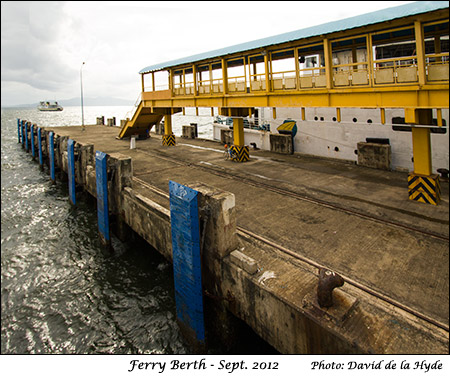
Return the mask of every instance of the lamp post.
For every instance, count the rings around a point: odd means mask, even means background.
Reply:
[[[80,69],[80,74],[81,92],[81,101],[82,119],[82,131],[86,130],[85,129],[84,120],[84,115],[83,98],[83,90],[82,73],[82,69],[85,62],[83,62]]]

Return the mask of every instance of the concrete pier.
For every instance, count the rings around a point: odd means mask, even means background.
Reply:
[[[124,222],[168,259],[173,260],[172,247],[169,180],[198,191],[204,305],[214,308],[205,311],[206,343],[209,331],[221,332],[220,328],[208,328],[208,322],[223,326],[222,333],[232,333],[231,320],[218,320],[218,315],[237,317],[245,322],[262,338],[283,354],[347,353],[374,354],[447,354],[449,344],[449,218],[448,181],[441,181],[441,202],[438,207],[408,200],[405,190],[406,174],[295,154],[287,155],[258,150],[252,152],[248,163],[234,163],[223,158],[223,145],[217,142],[188,138],[178,140],[176,147],[162,147],[161,136],[152,133],[150,138],[137,141],[135,149],[130,149],[129,140],[116,140],[117,128],[100,125],[87,125],[84,133],[79,126],[42,128],[42,143],[51,144],[50,132],[54,134],[55,165],[67,174],[67,137],[74,141],[76,183],[96,198],[96,150],[107,155],[107,181],[109,213]],[[328,308],[321,307],[316,298],[320,267],[339,273],[346,283],[333,291],[333,305]],[[42,150],[47,164],[49,159],[49,150],[44,144]]]

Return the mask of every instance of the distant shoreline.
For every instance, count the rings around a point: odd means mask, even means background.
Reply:
[[[110,97],[100,97],[92,98],[84,98],[83,106],[127,106],[132,107],[136,103],[132,100]],[[80,98],[74,97],[76,98],[64,99],[52,99],[52,101],[57,101],[61,106],[66,107],[81,107],[81,103]],[[34,108],[38,106],[39,102],[34,103],[25,103],[14,105],[1,105],[1,108]],[[43,100],[48,100],[44,98]]]
[[[134,105],[130,104],[132,105],[112,104],[102,104],[88,105],[84,104],[84,107],[113,107],[111,106],[118,107],[130,107]],[[33,108],[37,108],[37,104],[36,106],[32,105],[11,105],[9,106],[1,106],[1,109],[5,109],[22,108],[32,109]],[[81,105],[64,105],[60,103],[63,107],[81,107]]]

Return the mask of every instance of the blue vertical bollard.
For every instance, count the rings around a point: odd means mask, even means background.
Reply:
[[[198,209],[198,192],[190,188],[169,180],[171,226],[174,276],[177,317],[182,329],[187,329],[187,333],[194,333],[196,341],[201,344],[205,344],[205,334],[203,308],[203,296],[201,270],[199,218]]]
[[[32,124],[31,127],[30,138],[31,146],[32,156],[35,157],[35,153],[34,136],[34,124]]]
[[[71,203],[74,205],[76,204],[75,175],[75,171],[74,150],[74,140],[70,139],[69,138],[67,147],[68,149],[68,171],[69,191],[69,195]]]
[[[38,144],[39,162],[39,163],[42,167],[43,164],[43,160],[42,145],[42,139],[41,128],[38,128],[37,132]]]
[[[54,182],[55,180],[55,167],[54,148],[54,134],[55,133],[51,132],[49,134],[49,154],[50,168],[50,172],[51,178]]]
[[[18,142],[21,143],[21,122],[19,118],[17,118],[17,124],[18,138]]]
[[[105,243],[109,243],[110,239],[109,230],[109,213],[108,200],[107,177],[107,156],[104,152],[96,151],[95,157],[96,173],[97,204],[98,224],[99,231],[101,235],[102,239]]]
[[[25,150],[27,151],[29,150],[28,145],[28,126],[26,121],[25,124]]]

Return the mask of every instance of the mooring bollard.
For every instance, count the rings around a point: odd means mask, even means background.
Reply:
[[[177,318],[180,328],[187,340],[197,347],[205,346],[205,334],[203,308],[203,296],[201,270],[200,243],[200,236],[197,191],[169,180],[171,224],[174,275]]]
[[[55,182],[55,164],[54,145],[54,132],[50,132],[49,135],[49,155],[50,171],[50,175],[53,182]]]
[[[42,167],[43,165],[43,161],[42,144],[42,139],[41,128],[38,128],[37,134],[38,142],[38,147],[39,159],[39,163]]]
[[[104,152],[96,151],[95,156],[96,180],[97,202],[98,227],[102,240],[105,244],[109,244],[110,240],[109,227],[109,218],[108,195],[108,189],[107,185],[108,181],[107,176],[107,156]]]
[[[69,138],[67,146],[68,156],[68,170],[69,192],[69,196],[70,200],[73,205],[76,205],[76,195],[75,176],[75,172],[74,149],[74,140],[70,139]]]
[[[35,153],[34,136],[34,124],[32,124],[31,127],[30,135],[31,149],[33,158],[35,157]]]

